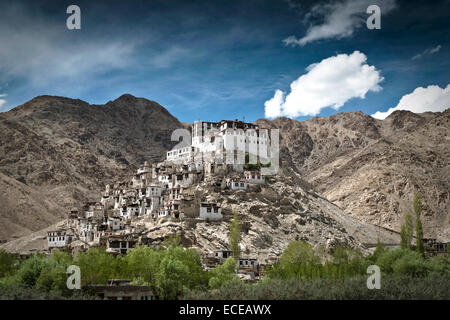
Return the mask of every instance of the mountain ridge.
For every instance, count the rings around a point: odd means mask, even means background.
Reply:
[[[317,117],[302,121],[301,125],[290,119],[283,118],[273,120],[272,124],[281,128],[281,150],[292,165],[301,175],[329,200],[341,207],[344,211],[368,222],[393,229],[398,230],[405,214],[412,211],[412,199],[415,191],[422,195],[424,203],[425,236],[439,238],[447,242],[450,238],[449,203],[450,175],[449,150],[448,146],[450,138],[450,108],[442,112],[417,114],[407,111],[396,111],[384,120],[375,119],[361,112],[340,113],[327,117]],[[271,126],[271,121],[264,119],[256,121],[262,124]],[[305,150],[300,147],[308,146]]]
[[[141,98],[135,98],[129,95],[125,95],[104,105],[93,105],[78,99],[50,96],[39,96],[7,112],[0,114],[0,126],[2,134],[0,138],[0,172],[34,189],[44,199],[57,199],[63,209],[67,210],[74,206],[79,206],[85,201],[95,199],[107,182],[128,175],[130,171],[146,161],[157,161],[162,159],[166,150],[176,144],[170,140],[171,132],[177,128],[183,128],[182,124],[165,109],[155,102]],[[0,240],[24,235],[19,230],[37,231],[31,222],[24,222],[24,226],[17,228],[17,235],[11,230],[0,230]],[[0,218],[13,222],[15,213],[19,207],[0,208]],[[33,204],[29,203],[29,211],[26,207],[20,209],[32,213]],[[55,213],[55,221],[62,216]],[[45,212],[36,212],[37,215],[45,215]]]
[[[410,210],[414,191],[424,195],[425,234],[448,240],[449,236],[449,154],[448,149],[450,108],[441,113],[414,114],[406,111],[396,111],[384,120],[377,120],[359,111],[339,113],[329,117],[316,117],[303,121],[281,118],[271,120],[259,119],[255,122],[266,128],[280,128],[280,155],[282,165],[293,169],[312,186],[347,213],[366,222],[397,230],[404,214]],[[0,127],[3,134],[0,138],[0,183],[12,178],[18,182],[16,189],[32,188],[36,193],[33,199],[39,198],[43,201],[58,199],[58,208],[65,210],[89,200],[96,200],[104,185],[124,178],[145,161],[155,162],[164,159],[166,150],[171,148],[176,142],[170,141],[171,131],[187,126],[154,101],[125,94],[102,105],[92,105],[82,100],[45,95],[37,97],[5,113],[0,113]],[[61,216],[58,210],[45,208],[32,199],[28,205],[14,206],[14,194],[9,207],[0,209],[0,220],[17,227],[0,231],[0,239],[12,239],[39,230],[31,222],[24,222],[23,226],[14,219],[17,209],[29,215],[45,216],[49,223],[56,223]],[[47,210],[54,219],[46,215],[42,210]],[[421,146],[419,151],[414,145]]]

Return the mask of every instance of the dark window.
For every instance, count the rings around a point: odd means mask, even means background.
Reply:
[[[109,245],[111,248],[119,248],[120,246],[120,242],[116,241],[111,241]]]

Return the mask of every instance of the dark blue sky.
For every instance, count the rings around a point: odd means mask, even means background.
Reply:
[[[0,110],[5,111],[23,103],[38,95],[48,94],[79,98],[93,104],[101,104],[127,93],[157,101],[182,121],[231,119],[244,117],[251,122],[265,116],[264,103],[273,97],[277,88],[289,95],[291,83],[309,72],[304,68],[339,54],[352,55],[356,50],[365,55],[367,64],[378,70],[380,90],[366,90],[364,97],[352,96],[353,88],[343,93],[345,101],[340,108],[322,107],[317,115],[324,116],[343,111],[360,110],[368,114],[387,110],[398,105],[401,98],[418,88],[434,85],[444,88],[450,83],[450,1],[388,1],[391,7],[387,7],[384,1],[370,1],[381,6],[381,30],[369,30],[364,23],[369,14],[356,10],[351,16],[353,25],[346,27],[352,34],[325,37],[297,46],[287,45],[282,41],[292,35],[299,39],[306,36],[311,28],[325,23],[334,13],[341,17],[337,24],[345,24],[346,11],[338,12],[347,1],[320,2],[271,0],[215,1],[55,1],[1,1],[0,8]],[[81,30],[69,31],[66,27],[66,8],[72,4],[79,5],[82,15]],[[309,117],[300,113],[296,118],[301,120]],[[336,99],[330,91],[330,100]]]

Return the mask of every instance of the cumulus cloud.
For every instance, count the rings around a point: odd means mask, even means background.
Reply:
[[[379,111],[371,116],[378,119],[384,119],[396,110],[407,110],[416,113],[420,113],[429,111],[434,112],[440,112],[445,110],[450,107],[450,84],[448,84],[446,88],[441,88],[436,85],[431,85],[425,88],[421,87],[416,88],[413,92],[403,96],[396,107],[392,108],[385,112],[381,112]]]
[[[412,60],[416,60],[422,58],[424,56],[433,54],[439,52],[441,48],[441,45],[438,45],[438,46],[424,50],[423,52],[412,57]]]
[[[356,51],[351,54],[341,54],[325,59],[318,63],[313,64],[306,68],[307,73],[301,76],[290,85],[290,92],[285,97],[285,93],[280,90],[276,90],[274,97],[265,102],[265,114],[267,118],[273,118],[281,116],[293,117],[315,115],[319,114],[323,108],[331,107],[337,110],[349,100],[352,98],[365,98],[366,93],[370,91],[376,92],[382,90],[379,84],[383,79],[378,70],[373,66],[368,66],[366,54]]]
[[[303,46],[311,42],[324,39],[336,38],[339,39],[353,36],[355,30],[365,24],[368,15],[366,13],[367,7],[373,4],[373,0],[344,0],[344,1],[332,3],[321,3],[314,6],[311,9],[305,16],[303,20],[304,24],[310,24],[305,36],[298,38],[292,35],[283,40],[284,44],[294,46],[298,45]],[[388,13],[393,10],[396,6],[395,0],[386,0],[378,4],[383,15]],[[320,23],[315,23],[317,21]]]

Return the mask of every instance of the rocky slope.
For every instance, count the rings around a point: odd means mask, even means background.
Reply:
[[[363,252],[380,238],[386,243],[397,243],[399,239],[398,234],[359,220],[348,215],[335,205],[331,203],[313,190],[306,187],[301,177],[290,169],[284,168],[263,186],[253,186],[247,191],[235,191],[212,188],[206,183],[201,184],[197,189],[201,197],[208,201],[218,201],[222,205],[225,216],[224,221],[212,223],[193,223],[192,228],[185,228],[184,234],[187,239],[191,239],[193,243],[206,252],[228,248],[228,225],[234,211],[238,212],[242,227],[243,234],[241,243],[243,247],[243,255],[257,256],[263,261],[271,256],[279,256],[290,242],[297,240],[306,241],[316,247],[321,246],[327,249],[331,249],[340,244],[357,248]]]
[[[40,96],[8,112],[0,114],[0,185],[1,195],[0,220],[3,226],[0,230],[0,239],[11,239],[40,229],[56,222],[73,206],[79,206],[86,200],[97,199],[106,182],[118,179],[129,173],[146,160],[161,160],[164,156],[165,150],[175,144],[169,140],[173,130],[183,125],[165,109],[155,102],[127,95],[123,96],[104,105],[91,105],[80,100],[47,96]]]
[[[289,164],[330,201],[337,205],[349,214],[362,220],[393,229],[398,230],[405,214],[412,211],[412,200],[415,192],[419,192],[423,198],[423,215],[425,236],[450,242],[450,108],[442,113],[432,113],[416,114],[406,111],[396,111],[383,121],[375,119],[361,112],[340,113],[329,117],[317,117],[301,122],[285,118],[281,118],[270,121],[263,119],[256,121],[264,126],[280,128],[282,159]]]
[[[161,244],[166,237],[175,234],[179,235],[186,246],[195,246],[204,254],[229,248],[229,232],[228,227],[234,211],[238,212],[242,228],[242,255],[265,261],[270,257],[279,256],[290,242],[297,240],[306,241],[316,247],[320,246],[329,251],[339,245],[347,245],[367,253],[368,247],[373,246],[379,238],[385,243],[399,243],[399,237],[397,233],[375,226],[348,215],[339,208],[306,186],[298,174],[285,167],[263,185],[253,185],[246,191],[236,191],[220,188],[219,177],[211,178],[191,188],[192,193],[198,201],[212,201],[220,203],[224,217],[222,221],[203,221],[193,218],[186,218],[182,221],[169,217],[155,219],[148,217],[134,217],[131,223],[135,228],[135,235],[149,239],[149,243],[155,245]],[[45,232],[41,231],[5,244],[1,247],[11,252],[28,253],[46,249]],[[64,227],[64,221],[57,226]]]

